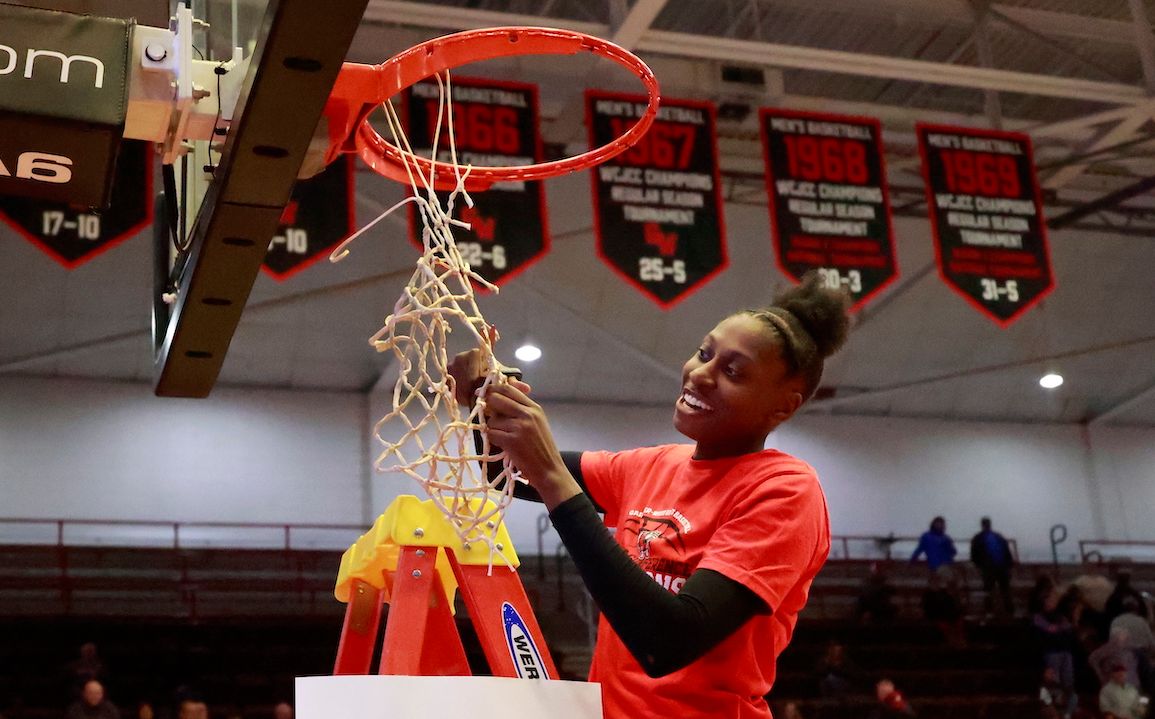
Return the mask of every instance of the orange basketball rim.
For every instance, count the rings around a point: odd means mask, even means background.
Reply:
[[[638,76],[647,91],[648,103],[643,116],[622,135],[605,145],[565,159],[529,165],[500,167],[472,166],[464,187],[470,191],[484,190],[495,182],[538,180],[588,168],[624,152],[643,136],[656,117],[660,100],[659,83],[651,70],[639,57],[615,44],[577,31],[534,27],[500,27],[459,32],[418,44],[377,65],[344,63],[325,109],[329,143],[324,163],[330,163],[343,153],[356,153],[378,174],[409,185],[406,163],[427,178],[433,171],[435,189],[450,190],[458,185],[455,166],[409,153],[383,138],[369,123],[369,115],[384,102],[422,80],[472,62],[523,55],[574,55],[585,52],[613,61]]]

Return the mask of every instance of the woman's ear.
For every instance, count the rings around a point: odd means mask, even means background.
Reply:
[[[792,392],[787,395],[786,400],[785,408],[775,412],[775,417],[784,420],[792,416],[803,403],[803,398],[801,393],[797,392]]]

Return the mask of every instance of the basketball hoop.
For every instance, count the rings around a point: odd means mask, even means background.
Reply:
[[[655,119],[660,99],[657,79],[640,59],[612,43],[572,31],[526,27],[507,27],[458,33],[419,44],[376,66],[344,63],[324,113],[329,138],[325,162],[354,151],[378,173],[409,186],[409,194],[333,249],[331,262],[346,257],[348,244],[400,207],[413,203],[421,222],[423,251],[397,303],[369,343],[379,352],[392,352],[398,369],[390,410],[374,426],[374,436],[383,449],[373,464],[379,471],[404,474],[419,482],[466,546],[479,543],[489,547],[491,567],[495,558],[506,561],[494,536],[518,482],[526,482],[504,453],[489,444],[485,393],[489,386],[510,381],[493,351],[499,336],[478,308],[473,286],[498,289],[476,272],[458,248],[451,230],[470,226],[453,215],[457,201],[473,206],[468,192],[483,190],[497,182],[536,180],[589,168],[628,149],[642,137]],[[601,147],[564,160],[514,167],[482,167],[458,164],[453,124],[450,69],[475,61],[521,55],[574,55],[581,51],[611,59],[638,75],[648,91],[648,105],[638,104],[637,121],[617,139]],[[436,79],[441,98],[433,134],[431,158],[415,155],[390,98],[426,78]],[[445,343],[454,326],[466,331],[479,351],[484,377],[476,402],[468,410],[458,406]],[[367,121],[378,105],[383,108],[393,142],[386,141]],[[449,161],[435,160],[444,123]],[[485,468],[500,461],[501,471],[491,478]],[[481,436],[481,447],[472,447],[475,432]]]
[[[472,62],[523,55],[574,55],[584,52],[609,59],[638,76],[647,91],[648,104],[638,121],[618,138],[598,148],[565,159],[528,165],[499,167],[471,166],[465,185],[467,191],[482,191],[496,182],[537,180],[585,169],[616,156],[640,140],[655,119],[661,97],[656,76],[640,58],[614,43],[575,31],[534,27],[499,27],[451,34],[413,46],[379,65],[344,63],[324,113],[328,122],[329,147],[324,159],[327,165],[343,153],[355,152],[378,174],[408,184],[412,167],[425,177],[434,177],[434,189],[450,190],[458,185],[453,165],[415,155],[384,139],[368,122],[369,113],[395,95],[425,79]]]

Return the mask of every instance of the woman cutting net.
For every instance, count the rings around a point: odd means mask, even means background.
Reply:
[[[515,494],[542,502],[602,614],[589,680],[601,683],[605,717],[771,717],[765,697],[774,681],[776,659],[788,643],[812,580],[828,556],[830,540],[827,506],[814,469],[801,460],[765,446],[769,433],[796,413],[818,386],[825,358],[842,346],[848,327],[845,296],[821,288],[813,275],[778,297],[771,307],[729,315],[708,333],[683,367],[681,389],[675,404],[674,427],[694,444],[648,447],[618,452],[558,452],[543,408],[529,397],[530,386],[517,380],[489,385],[485,393],[489,441],[503,449],[528,483]],[[457,355],[450,368],[459,402],[469,407],[484,368],[477,350]]]

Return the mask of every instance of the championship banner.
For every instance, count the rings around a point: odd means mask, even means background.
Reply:
[[[318,175],[298,182],[294,187],[291,200],[283,212],[280,226],[270,242],[267,254],[262,265],[262,271],[278,281],[283,281],[327,257],[333,247],[355,231],[355,199],[354,160],[352,155],[344,155]]]
[[[1031,141],[1027,135],[1007,132],[920,124],[916,127],[940,273],[945,282],[981,311],[1005,328],[1049,293],[1054,286],[1039,186],[1035,176]]]
[[[881,127],[878,119],[761,108],[760,123],[776,263],[785,274],[798,283],[808,271],[817,271],[824,287],[848,290],[855,311],[897,278],[891,211],[881,138]]]
[[[121,146],[113,182],[109,208],[103,211],[76,208],[65,203],[0,196],[0,220],[11,226],[26,239],[64,267],[72,269],[130,238],[153,222],[152,186],[154,147],[152,143],[137,141],[124,141]]]
[[[520,273],[546,254],[550,246],[544,188],[540,181],[496,183],[486,191],[470,195],[475,203],[471,209],[459,200],[453,215],[470,225],[472,229],[454,228],[455,243],[469,265],[486,280],[498,286]],[[453,136],[459,165],[518,166],[541,162],[537,85],[532,84],[452,77]],[[404,120],[414,152],[428,154],[434,142],[441,92],[435,81],[424,81],[413,86],[405,95]],[[422,248],[421,223],[416,206],[410,206],[410,240],[418,249]],[[437,160],[450,162],[448,122],[442,121]]]
[[[716,144],[716,108],[710,103],[664,98],[653,125],[634,147],[591,170],[598,255],[615,271],[665,310],[690,295],[728,266]],[[586,90],[586,110],[591,146],[600,146],[623,134],[645,113],[646,97]]]

